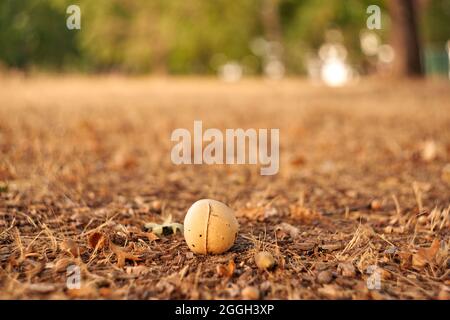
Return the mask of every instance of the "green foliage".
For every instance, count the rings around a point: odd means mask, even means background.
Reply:
[[[450,40],[450,1],[446,0],[430,0],[427,7],[427,14],[423,16],[422,23],[423,36],[426,41],[432,43],[432,44],[443,45],[446,41]]]
[[[0,60],[8,66],[20,68],[28,68],[34,65],[38,65],[48,68],[54,68],[61,69],[68,63],[72,63],[74,58],[79,54],[75,39],[76,34],[68,30],[65,26],[65,10],[59,10],[53,6],[51,2],[43,0],[1,0],[0,5]]]
[[[26,69],[35,68],[66,71],[75,70],[90,72],[117,71],[132,73],[163,72],[178,74],[197,73],[204,74],[216,72],[219,65],[230,60],[239,61],[249,70],[260,71],[261,57],[254,56],[250,49],[250,43],[256,38],[265,36],[261,14],[265,0],[243,0],[239,1],[219,0],[210,1],[200,0],[181,1],[177,0],[79,0],[75,2],[71,0],[1,0],[0,5],[0,63],[9,67]],[[366,9],[369,4],[379,4],[383,11],[383,30],[377,31],[383,39],[387,39],[389,21],[385,7],[385,0],[278,0],[278,16],[281,26],[281,41],[284,48],[282,57],[290,73],[303,73],[305,57],[323,43],[327,29],[338,28],[342,32],[344,44],[349,52],[349,60],[358,65],[363,58],[359,46],[359,32],[365,28],[367,16]],[[427,41],[442,42],[450,35],[450,12],[448,0],[430,0],[423,22],[423,31]],[[67,30],[66,25],[66,7],[75,3],[81,7],[81,30]]]

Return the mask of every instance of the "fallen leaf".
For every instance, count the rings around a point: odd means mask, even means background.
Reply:
[[[138,160],[136,156],[129,151],[128,150],[120,149],[122,150],[117,150],[112,159],[110,160],[109,165],[110,168],[116,170],[122,170],[120,169],[129,170],[135,168],[138,164]]]
[[[27,260],[27,264],[24,269],[25,269],[25,273],[27,277],[27,279],[31,280],[34,276],[38,275],[44,268],[45,266],[46,265],[40,262],[37,262],[29,260]]]
[[[247,286],[242,290],[241,295],[244,300],[255,300],[259,299],[260,295],[260,293],[258,289],[256,287],[252,286]]]
[[[88,247],[95,250],[96,251],[101,249],[105,246],[107,242],[107,238],[105,234],[101,232],[92,232],[88,237],[87,244],[88,242]]]
[[[441,179],[446,183],[449,185],[450,185],[450,163],[447,163],[442,169],[441,175]]]
[[[41,283],[37,283],[35,284],[31,284],[28,286],[28,290],[38,293],[42,293],[43,294],[52,292],[56,290],[56,288],[53,284]]]
[[[189,269],[189,265],[187,265],[179,272],[180,276],[180,280],[182,280],[188,273]]]
[[[254,208],[241,208],[236,211],[236,216],[239,217],[255,220],[259,221],[263,221],[264,219],[264,215],[265,211],[263,207],[258,207]]]
[[[320,288],[318,289],[318,293],[326,298],[331,299],[346,299],[351,297],[351,294],[346,290],[341,290],[343,289],[338,286],[333,284],[327,284]]]
[[[289,207],[290,213],[290,215],[292,218],[304,223],[309,223],[321,219],[321,214],[317,212],[313,211],[302,206],[296,205],[292,205]]]
[[[293,166],[297,166],[297,167],[302,165],[306,163],[306,159],[301,155],[298,155],[294,157],[290,160],[290,164]]]
[[[53,269],[56,272],[62,272],[66,271],[67,267],[74,262],[73,261],[71,258],[61,258],[54,264]]]
[[[150,270],[148,267],[144,266],[127,266],[126,269],[126,273],[129,274],[138,275],[142,275],[146,274],[150,272]]]
[[[68,289],[66,292],[67,296],[71,298],[78,299],[91,299],[96,297],[97,295],[97,289],[89,284],[78,289]]]
[[[153,241],[159,240],[160,238],[152,232],[145,232],[144,234],[150,242]]]
[[[428,264],[432,264],[434,262],[435,258],[440,246],[440,242],[438,239],[434,239],[430,247],[428,248],[422,248],[418,249],[417,253],[412,255],[412,264],[416,269],[420,269],[424,267]]]
[[[114,292],[111,288],[107,287],[103,287],[98,290],[99,295],[103,297],[104,298],[110,298],[114,293]]]
[[[136,261],[140,261],[140,257],[135,255],[132,253],[125,251],[125,249],[118,246],[112,243],[110,245],[111,249],[116,256],[117,258],[117,265],[120,269],[121,268],[125,266],[125,261],[127,260]]]
[[[400,264],[401,268],[406,269],[410,267],[412,263],[412,253],[408,252],[400,251],[402,252],[398,252],[397,254],[400,259]]]
[[[450,288],[444,285],[442,285],[439,293],[437,299],[440,300],[449,300],[450,298]]]
[[[70,239],[67,239],[60,244],[60,249],[69,253],[74,257],[77,257],[82,253],[79,247],[75,241]]]
[[[231,278],[234,273],[235,269],[235,264],[234,260],[230,260],[228,264],[228,266],[218,265],[216,269],[219,276],[224,277]]]

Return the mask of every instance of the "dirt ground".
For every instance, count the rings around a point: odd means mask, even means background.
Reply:
[[[410,82],[366,81],[340,89],[325,88],[300,80],[267,81],[254,79],[232,84],[221,83],[213,79],[194,79],[98,77],[3,77],[0,82],[0,299],[66,299],[81,298],[138,299],[449,299],[450,195],[450,85],[445,81]],[[171,133],[176,128],[193,129],[193,120],[202,120],[204,128],[280,128],[280,172],[273,176],[261,176],[257,165],[173,165],[170,159]],[[157,235],[142,228],[146,222],[160,223],[167,219],[181,223],[190,205],[203,197],[225,202],[234,210],[241,227],[235,245],[226,254],[211,256],[193,255],[180,234]],[[258,251],[270,251],[276,265],[270,270],[259,270],[253,258]],[[82,279],[80,289],[66,287],[69,266],[78,266]]]

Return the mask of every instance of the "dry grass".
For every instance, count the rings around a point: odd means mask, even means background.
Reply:
[[[450,158],[450,93],[448,83],[434,82],[388,83],[384,81],[335,90],[312,86],[303,81],[289,80],[276,83],[248,80],[236,85],[223,84],[207,79],[190,79],[60,78],[43,77],[30,79],[0,78],[0,298],[95,298],[118,299],[216,298],[239,299],[245,286],[256,287],[263,299],[449,299],[449,238],[450,182],[443,171]],[[194,119],[203,120],[204,127],[229,128],[281,128],[281,161],[279,174],[271,177],[260,176],[257,166],[175,166],[170,161],[170,133],[177,127],[192,129]],[[221,256],[194,256],[188,249],[181,235],[153,236],[142,228],[146,222],[162,223],[170,214],[175,222],[182,222],[186,210],[195,200],[208,197],[223,201],[236,210],[241,227],[240,236],[231,251]],[[276,267],[271,271],[257,269],[253,257],[258,250],[268,250],[275,257]],[[67,265],[80,265],[83,280],[81,289],[66,289]],[[381,290],[369,290],[366,284],[371,266],[376,266],[381,279]]]

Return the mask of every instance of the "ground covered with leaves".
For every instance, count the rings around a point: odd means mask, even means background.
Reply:
[[[341,89],[329,89],[298,80],[275,82],[248,80],[233,85],[206,79],[126,79],[118,77],[62,78],[35,77],[27,79],[14,76],[0,78],[0,298],[65,299],[82,298],[131,299],[233,299],[250,298],[275,299],[449,299],[450,193],[450,85],[441,81],[405,82],[369,81]],[[257,165],[173,165],[170,159],[171,133],[176,128],[192,129],[194,120],[203,120],[203,128],[280,128],[280,172],[273,176],[261,176]],[[192,203],[204,197],[226,202],[234,210],[241,227],[235,245],[226,254],[211,256],[194,255],[188,248],[178,227],[148,230],[143,227],[147,223],[183,223],[184,215]],[[70,265],[81,269],[81,287],[70,289],[66,284]],[[275,264],[267,269],[256,266],[255,255],[263,251],[269,253]]]

